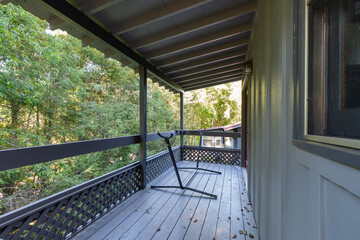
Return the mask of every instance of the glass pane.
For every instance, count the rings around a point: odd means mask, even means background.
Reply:
[[[345,1],[319,0],[313,1],[309,9],[309,29],[308,90],[308,133],[318,135],[352,138],[356,139],[360,138],[360,125],[358,124],[360,117],[360,21],[359,1]]]

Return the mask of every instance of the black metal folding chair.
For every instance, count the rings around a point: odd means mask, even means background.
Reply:
[[[214,173],[221,174],[221,172],[217,171],[210,170],[208,169],[200,168],[199,165],[200,160],[201,146],[203,137],[203,133],[207,130],[205,129],[202,130],[200,129],[197,130],[200,132],[200,140],[198,148],[197,158],[196,163],[196,167],[180,167],[177,169],[192,169],[206,171]]]
[[[167,145],[172,163],[173,164],[176,175],[179,185],[180,186],[151,186],[151,188],[179,188],[183,190],[188,190],[200,193],[211,197],[215,199],[217,199],[217,195],[216,195],[189,187],[188,186],[191,182],[196,174],[198,170],[204,170],[221,174],[220,172],[213,171],[205,169],[199,168],[198,167],[198,162],[196,168],[178,168],[175,160],[170,142],[170,138],[173,137],[173,133],[168,137],[162,135],[158,132],[159,136],[164,139]],[[178,169],[197,169],[192,174],[185,184],[183,184],[179,173]]]

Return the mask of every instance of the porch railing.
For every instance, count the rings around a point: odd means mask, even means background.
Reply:
[[[218,164],[235,165],[239,166],[241,165],[240,154],[240,150],[238,149],[219,148],[207,147],[201,147],[199,158],[201,162],[215,163]],[[184,160],[192,161],[196,161],[198,153],[198,147],[194,146],[184,146]]]
[[[0,239],[67,239],[73,236],[129,197],[141,189],[142,170],[140,163],[136,162],[127,166],[43,199],[11,212],[0,216]],[[37,159],[30,156],[32,164],[83,154],[137,143],[141,139],[137,136],[131,136],[122,138],[98,140],[74,143],[45,146],[30,148],[0,151],[1,165],[5,159],[16,159],[2,166],[1,170],[30,165],[25,162],[19,162],[15,160],[30,151],[36,153]],[[201,151],[200,161],[224,164],[240,165],[240,149],[233,149],[205,148]],[[168,150],[147,158],[146,179],[149,183],[172,166]],[[189,146],[179,146],[173,148],[175,160],[194,160],[197,153],[197,148]],[[218,133],[212,132],[210,136],[214,136],[239,137],[239,133]],[[197,135],[197,131],[176,131],[176,135]],[[159,139],[156,134],[148,134],[147,138],[150,142]],[[46,157],[51,160],[45,160],[45,153],[51,154]],[[58,148],[66,151],[59,153]],[[103,141],[110,141],[107,145]],[[82,149],[76,149],[76,145]]]

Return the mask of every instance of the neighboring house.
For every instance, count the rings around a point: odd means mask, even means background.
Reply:
[[[204,136],[202,146],[207,147],[231,148],[234,148],[241,149],[241,138],[233,139],[235,138],[221,137],[216,137]],[[233,132],[241,132],[241,123],[237,123],[237,124],[220,127],[207,128],[206,131],[212,131]]]

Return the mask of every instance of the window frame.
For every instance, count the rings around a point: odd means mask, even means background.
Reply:
[[[308,96],[308,60],[309,18],[308,4],[312,0],[295,0],[293,8],[294,27],[293,46],[293,69],[294,91],[294,104],[293,141],[293,145],[301,149],[312,153],[360,169],[360,140],[308,134],[308,106],[307,102]]]

